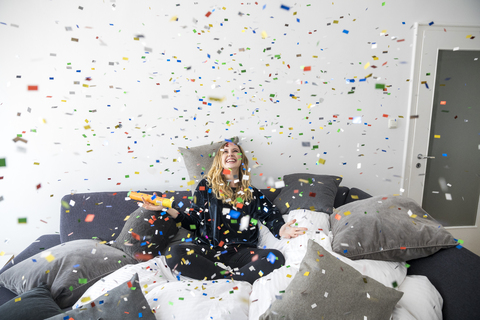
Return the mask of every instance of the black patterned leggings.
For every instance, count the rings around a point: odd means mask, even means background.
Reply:
[[[167,265],[173,270],[175,270],[188,277],[201,280],[201,279],[214,280],[226,278],[232,278],[235,280],[247,281],[252,284],[257,279],[266,275],[285,264],[285,259],[280,251],[273,249],[261,249],[254,247],[250,247],[239,245],[232,246],[227,249],[219,248],[211,248],[207,245],[182,243],[170,246],[165,253]],[[217,265],[218,261],[233,269],[232,273],[229,272]]]

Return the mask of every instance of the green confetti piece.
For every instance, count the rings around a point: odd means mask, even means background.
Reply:
[[[64,202],[62,199],[61,204],[65,209],[70,209],[70,208],[69,204],[65,201]]]
[[[410,266],[407,262],[405,265],[406,268],[409,268]]]
[[[125,178],[129,178],[129,175],[125,175]]]
[[[0,167],[6,167],[6,158],[0,158]]]
[[[196,230],[196,225],[192,225],[194,224],[190,225],[190,230]]]
[[[87,284],[87,280],[88,282],[87,278],[79,278],[78,281],[80,284]]]
[[[26,224],[27,222],[27,218],[18,218],[18,223],[21,224]]]
[[[70,291],[73,291],[74,289],[73,285],[72,287],[71,285],[69,288]]]
[[[252,225],[257,225],[258,221],[259,220],[254,219],[253,217],[250,221],[250,223],[254,224]]]
[[[382,89],[382,91],[385,87],[385,84],[376,83],[375,85],[375,89]]]

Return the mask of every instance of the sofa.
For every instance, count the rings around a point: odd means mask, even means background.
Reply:
[[[125,217],[139,208],[137,201],[129,200],[127,190],[118,192],[99,192],[68,194],[62,198],[60,209],[60,232],[56,234],[49,234],[41,236],[0,270],[0,275],[21,262],[30,258],[53,247],[76,240],[87,239],[92,239],[109,243],[115,240],[125,223]],[[478,289],[480,285],[480,258],[467,249],[457,245],[442,249],[437,252],[424,257],[407,261],[408,266],[407,274],[427,277],[443,298],[443,308],[441,312],[443,319],[480,319],[480,306],[477,302]],[[339,209],[354,202],[371,198],[369,194],[357,188],[339,186],[334,197],[334,208]],[[168,191],[163,194],[168,198],[174,197],[176,201],[187,203],[192,200],[192,193],[188,191]],[[16,297],[15,293],[4,287],[0,287],[0,306]],[[282,188],[261,190],[273,204],[282,192]],[[69,310],[72,305],[63,305],[62,310]],[[332,218],[338,218],[339,211],[331,214]],[[85,222],[89,214],[90,220]],[[158,190],[156,194],[163,195]]]

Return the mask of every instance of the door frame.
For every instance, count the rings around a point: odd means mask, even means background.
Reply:
[[[424,71],[427,67],[424,64],[424,31],[430,29],[436,30],[445,28],[446,30],[454,28],[460,32],[463,27],[468,33],[473,27],[480,30],[480,26],[431,25],[414,23],[414,36],[412,57],[410,85],[408,101],[408,110],[404,154],[403,173],[404,173],[401,186],[401,190],[404,195],[414,200],[422,206],[425,175],[420,178],[422,180],[413,180],[414,175],[419,175],[426,172],[426,168],[428,160],[418,160],[416,156],[420,153],[426,156],[429,149],[429,138],[431,134],[431,126],[436,75],[436,69],[438,61],[438,54],[436,54],[435,63],[432,69],[435,73],[427,79],[433,83],[428,83],[431,94],[427,97],[425,94],[426,87],[422,83],[425,79]],[[458,236],[462,231],[469,234],[478,233],[478,227],[480,224],[480,200],[479,202],[475,226],[465,226],[445,227]],[[459,50],[477,50],[479,49],[470,47],[463,42]],[[422,163],[423,170],[415,168],[416,163]],[[415,138],[422,135],[425,139],[422,143]],[[421,117],[411,119],[411,117],[421,114]],[[437,46],[437,52],[443,48]],[[423,90],[423,96],[420,96],[420,90]],[[475,34],[476,37],[480,37],[480,34]],[[429,109],[425,108],[428,104]]]

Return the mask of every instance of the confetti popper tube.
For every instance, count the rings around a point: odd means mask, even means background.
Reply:
[[[143,201],[142,196],[146,201],[155,205],[161,205],[166,208],[171,208],[173,200],[171,199],[155,197],[151,195],[144,193],[130,192],[130,193],[129,197],[134,200]]]

